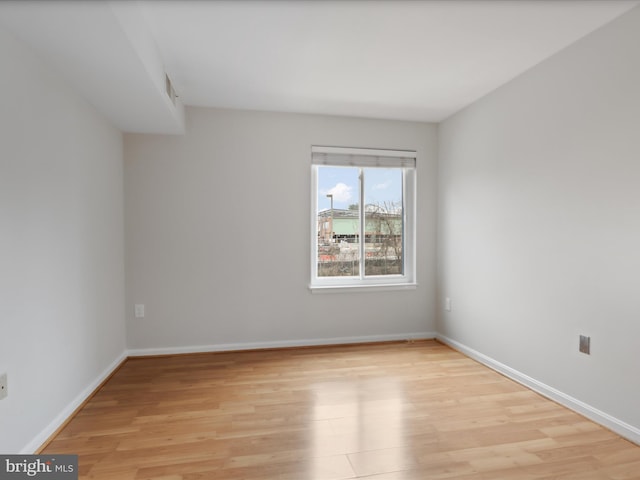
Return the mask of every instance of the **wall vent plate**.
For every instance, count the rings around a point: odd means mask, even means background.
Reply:
[[[590,354],[590,337],[582,335],[580,335],[579,344],[579,351],[586,354]]]
[[[165,90],[167,95],[173,104],[175,105],[176,103],[177,94],[176,93],[172,83],[170,79],[166,73],[165,74]]]

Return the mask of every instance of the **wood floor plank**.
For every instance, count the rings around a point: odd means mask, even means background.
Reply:
[[[375,480],[448,479],[473,480],[603,479],[640,480],[640,448],[596,424],[490,370],[450,348],[433,341],[218,353],[129,359],[42,451],[49,454],[78,454],[80,478],[100,480],[332,480],[356,478]]]

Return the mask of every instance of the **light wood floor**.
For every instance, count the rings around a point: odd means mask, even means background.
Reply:
[[[640,479],[640,447],[434,341],[189,355],[169,357],[129,359],[42,453],[79,453],[80,479],[154,480],[297,480],[365,478],[373,480],[445,479],[576,479]]]

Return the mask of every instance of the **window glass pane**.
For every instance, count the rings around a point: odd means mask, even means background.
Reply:
[[[323,167],[318,167],[317,206],[317,250],[318,254],[317,277],[342,277],[359,276],[360,250],[359,246],[360,228],[359,201],[360,196],[359,185],[359,169],[351,167]]]
[[[404,244],[403,205],[403,169],[369,168],[364,168],[365,210],[365,275],[403,275],[403,248]]]

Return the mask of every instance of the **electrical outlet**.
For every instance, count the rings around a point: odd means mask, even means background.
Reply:
[[[4,373],[0,376],[0,399],[7,397],[8,393],[7,375],[8,374]]]
[[[143,304],[135,304],[135,318],[144,318],[145,316],[145,305]]]
[[[579,351],[586,354],[590,355],[590,337],[582,335],[580,335],[579,340]]]
[[[445,310],[447,311],[451,311],[451,299],[448,297],[446,297],[445,300]]]

